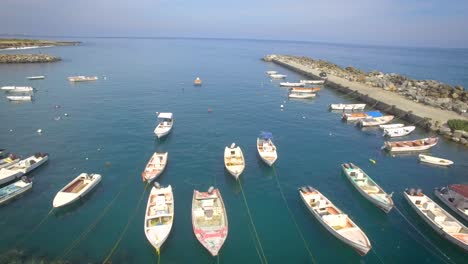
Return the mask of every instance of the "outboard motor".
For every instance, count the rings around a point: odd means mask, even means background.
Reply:
[[[422,189],[418,188],[417,190],[416,188],[416,195],[421,195],[422,193]]]
[[[213,193],[214,189],[213,185],[212,187],[211,185],[208,190],[208,193],[211,194]]]
[[[316,190],[311,186],[307,186],[307,187],[310,192],[314,192]]]
[[[23,176],[22,175],[21,180],[26,183],[30,183],[31,182],[29,178],[27,176]]]
[[[352,163],[350,163],[350,167],[354,169],[357,169],[357,166]]]
[[[348,163],[345,163],[343,164],[344,168],[349,169],[350,168]]]
[[[302,186],[304,187],[300,187],[301,192],[306,193],[308,193],[309,192],[306,186]]]
[[[155,181],[153,184],[155,188],[159,189],[160,188],[160,184],[159,183]]]
[[[408,189],[407,193],[412,196],[415,195],[415,189],[413,188],[409,188],[411,189]]]

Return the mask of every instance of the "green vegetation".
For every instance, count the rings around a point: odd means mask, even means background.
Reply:
[[[448,126],[453,130],[460,130],[467,131],[468,133],[468,121],[466,120],[456,119],[452,119],[447,122]]]

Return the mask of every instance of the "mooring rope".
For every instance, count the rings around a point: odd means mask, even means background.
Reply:
[[[268,261],[265,255],[262,244],[257,231],[251,214],[247,201],[242,185],[240,181],[240,179],[238,182],[240,187],[243,198],[251,224],[254,231],[254,233],[258,243],[262,258],[261,257],[262,263],[268,263]]]
[[[157,256],[157,264],[160,264],[160,251],[155,249]]]
[[[30,232],[29,232],[21,239],[16,243],[15,248],[17,248],[26,238],[27,237],[31,235],[38,230],[40,226],[45,223],[53,211],[54,209],[53,207],[41,220],[37,225],[32,228]]]
[[[145,194],[147,189],[150,184],[148,183],[147,183],[139,199],[134,211],[129,218],[125,227],[121,233],[121,234],[108,255],[107,256],[103,262],[103,263],[107,263],[108,261],[112,256],[124,237],[127,231],[137,212],[140,206]]]
[[[289,213],[290,217],[294,223],[297,231],[300,236],[309,255],[312,261],[312,263],[317,263],[311,251],[299,226],[288,204],[281,186],[278,177],[279,179],[278,174],[279,174],[276,169],[276,166],[272,166],[275,177],[277,185],[283,200]]]

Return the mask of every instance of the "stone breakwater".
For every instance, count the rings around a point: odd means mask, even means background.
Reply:
[[[40,54],[0,54],[0,63],[43,63],[60,61],[61,59],[60,57],[50,56],[52,55]]]
[[[418,126],[438,132],[448,138],[468,146],[468,133],[460,133],[460,131],[451,131],[446,124],[448,120],[453,119],[468,120],[468,93],[460,86],[453,87],[433,80],[413,80],[401,75],[392,73],[390,74],[374,71],[367,73],[351,66],[344,68],[330,62],[303,57],[282,55],[266,55],[263,60],[269,62],[273,62],[306,76],[318,79],[321,72],[327,73],[328,78],[326,82],[327,87],[331,87],[343,93],[352,94],[352,98],[360,100],[375,108],[396,116]]]

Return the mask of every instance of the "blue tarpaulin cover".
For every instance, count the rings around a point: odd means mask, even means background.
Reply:
[[[372,117],[382,117],[383,115],[381,112],[377,111],[368,111],[370,112],[366,112],[366,114]]]
[[[272,139],[273,137],[272,133],[270,132],[268,132],[262,131],[260,135],[261,138],[266,139]]]

